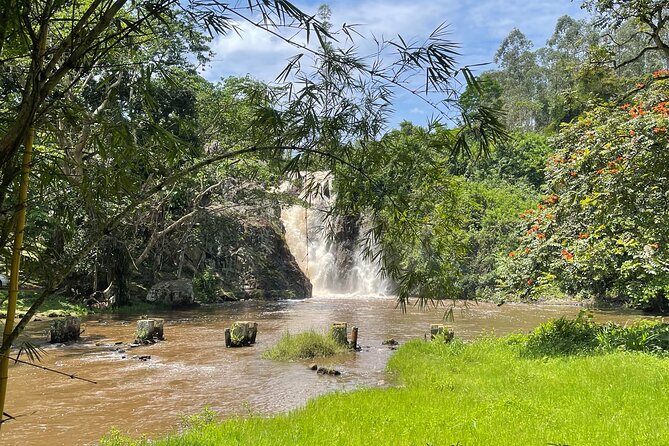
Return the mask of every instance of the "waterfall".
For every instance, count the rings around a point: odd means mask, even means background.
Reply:
[[[282,208],[281,219],[285,228],[286,241],[291,251],[302,270],[312,282],[314,294],[319,295],[335,294],[384,295],[391,291],[391,285],[389,280],[381,276],[378,263],[365,259],[359,238],[360,228],[364,223],[355,218],[333,217],[329,211],[335,199],[331,186],[331,178],[327,172],[313,172],[309,180],[319,183],[319,193],[297,192],[309,206],[294,205]],[[282,191],[288,191],[290,187],[287,183],[282,187]]]

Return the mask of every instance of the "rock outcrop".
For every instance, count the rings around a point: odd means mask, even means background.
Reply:
[[[158,303],[167,306],[176,307],[189,306],[194,304],[194,295],[192,283],[190,280],[180,279],[182,280],[175,280],[160,282],[154,285],[149,291],[146,296],[146,301],[154,303]]]

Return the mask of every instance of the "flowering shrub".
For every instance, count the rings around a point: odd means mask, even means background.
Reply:
[[[507,257],[506,290],[518,290],[526,296],[534,296],[552,285],[571,295],[583,293],[600,298],[626,300],[642,306],[662,306],[669,294],[669,137],[665,129],[669,126],[669,80],[656,73],[632,98],[621,105],[600,106],[580,117],[577,121],[565,126],[554,141],[556,151],[546,164],[547,193],[543,201],[534,208],[521,213],[523,223],[518,245],[512,248],[515,255]]]

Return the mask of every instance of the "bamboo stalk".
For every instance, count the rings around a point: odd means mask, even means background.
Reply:
[[[3,334],[3,341],[9,337],[12,333],[16,309],[19,284],[19,274],[23,240],[26,220],[27,202],[27,196],[34,135],[34,129],[31,128],[25,140],[20,182],[19,195],[19,208],[17,216],[16,228],[13,247],[10,272],[10,281],[7,302],[7,306],[6,319]],[[0,357],[0,413],[4,413],[4,408],[6,396],[8,379],[9,357],[7,355]]]

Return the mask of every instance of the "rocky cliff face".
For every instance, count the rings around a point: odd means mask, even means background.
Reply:
[[[216,282],[218,297],[225,298],[294,299],[311,298],[312,286],[309,280],[300,269],[294,257],[286,244],[283,226],[278,218],[271,215],[253,216],[228,213],[218,208],[210,208],[203,215],[194,229],[192,240],[184,251],[183,268],[190,271],[196,282],[196,290],[203,275],[207,275],[209,282]]]

